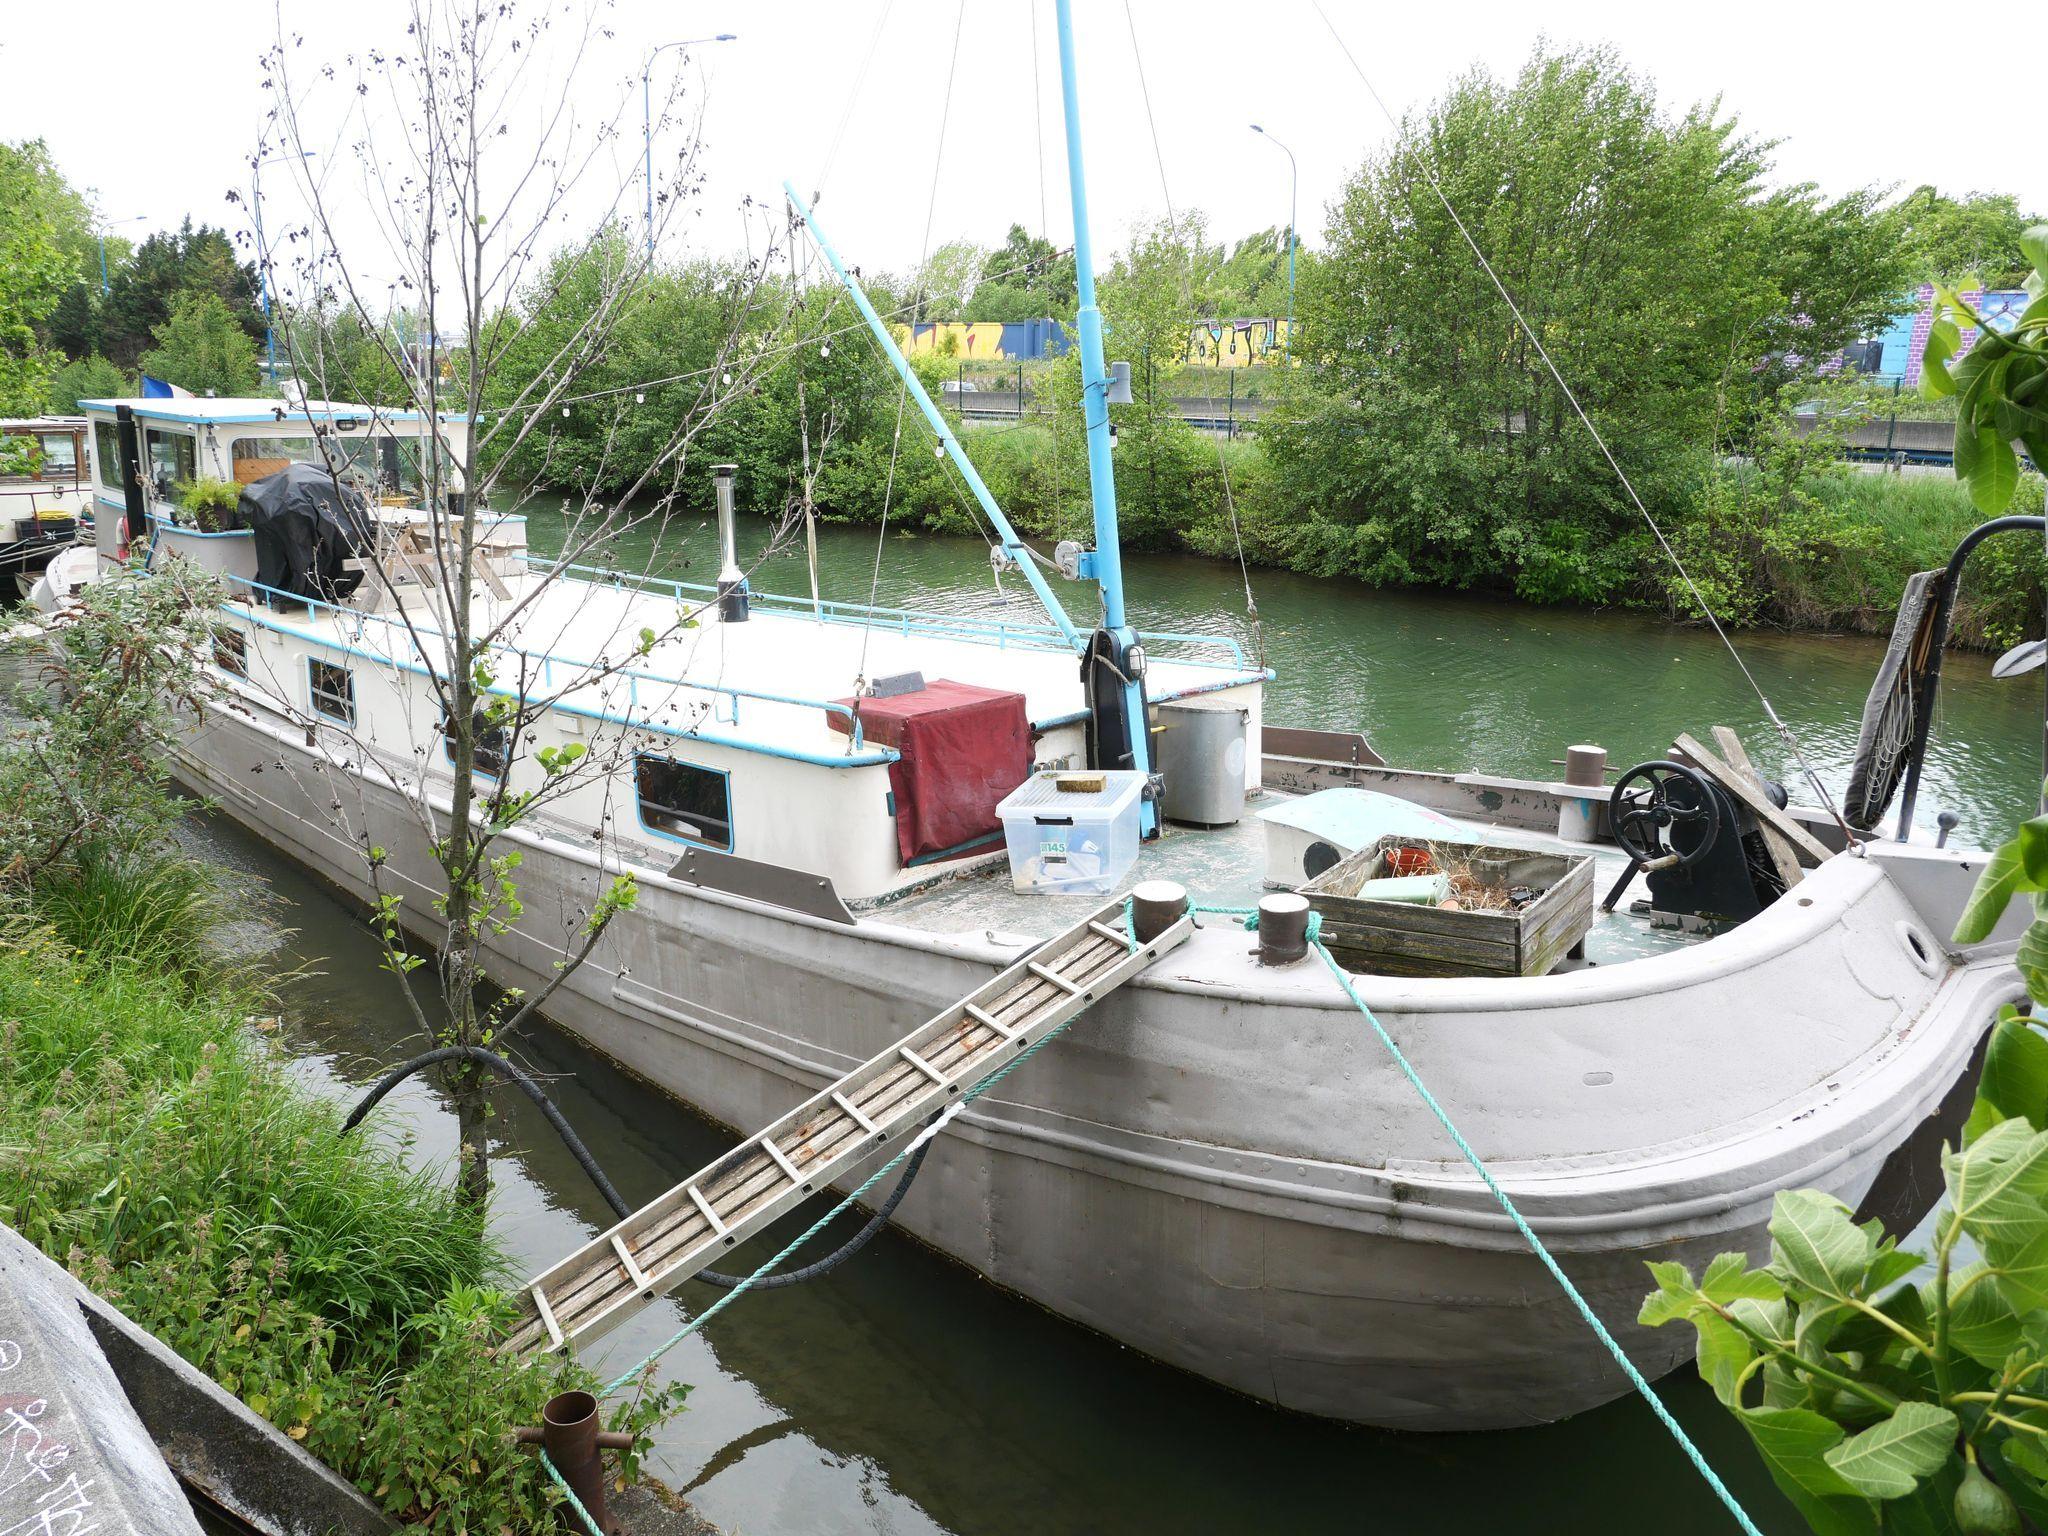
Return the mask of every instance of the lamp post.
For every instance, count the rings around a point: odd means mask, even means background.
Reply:
[[[674,41],[657,46],[649,54],[643,70],[643,154],[645,165],[646,206],[645,223],[647,257],[651,268],[654,256],[653,227],[653,186],[651,130],[651,70],[658,55],[669,49],[736,40],[737,34],[721,33],[716,35]]]
[[[1289,148],[1257,123],[1251,123],[1251,129],[1279,147],[1286,153],[1290,163],[1290,206],[1288,258],[1288,336],[1283,345],[1283,359],[1291,359],[1291,342],[1294,317],[1295,281],[1295,255],[1297,240],[1296,220],[1297,216],[1298,170],[1293,153]]]
[[[102,297],[107,297],[110,292],[109,276],[105,242],[107,232],[112,229],[139,222],[147,221],[148,216],[136,216],[110,221],[102,225],[97,232],[102,279]]]
[[[268,261],[261,216],[260,187],[260,167],[278,161],[315,158],[315,152],[307,151],[295,154],[286,152],[252,160],[252,208],[258,251],[259,280],[266,334],[267,374],[273,386],[276,382],[276,363],[271,299],[268,282]]]

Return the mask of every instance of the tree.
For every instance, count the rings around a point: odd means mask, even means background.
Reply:
[[[40,329],[78,269],[75,253],[68,249],[74,235],[72,210],[41,141],[31,140],[16,144],[0,143],[0,414],[33,415],[42,410],[47,379],[55,363]]]
[[[239,261],[226,231],[205,224],[195,228],[188,216],[176,232],[157,232],[146,239],[112,280],[111,291],[102,308],[101,343],[108,357],[124,366],[134,366],[162,324],[169,319],[180,295],[212,294],[253,341],[265,335],[259,303],[260,291],[255,266]]]
[[[914,312],[902,318],[916,322],[959,320],[964,316],[986,259],[983,249],[970,241],[958,240],[940,245],[929,254],[914,276],[910,285]]]
[[[2016,199],[2009,195],[1973,193],[1956,200],[1930,185],[1921,185],[1903,197],[1884,213],[1884,223],[1899,250],[1908,282],[1954,284],[1973,274],[1991,289],[2014,289],[2024,282],[2029,265],[2019,242],[2022,232],[2041,218],[2022,214]]]
[[[553,635],[538,615],[571,566],[605,560],[644,535],[659,563],[666,488],[703,432],[783,354],[772,332],[706,331],[697,368],[626,439],[624,401],[647,391],[629,373],[637,324],[659,325],[664,294],[644,253],[683,221],[701,185],[697,136],[679,124],[685,70],[656,104],[658,199],[649,230],[604,224],[550,252],[572,206],[638,206],[641,161],[615,162],[608,146],[629,121],[638,142],[639,92],[602,101],[575,73],[602,20],[511,0],[420,0],[402,39],[322,67],[281,34],[263,59],[271,110],[256,155],[360,159],[388,245],[377,244],[374,261],[406,297],[404,335],[393,334],[389,299],[362,288],[344,231],[358,226],[340,188],[305,175],[265,207],[268,242],[258,253],[280,307],[288,359],[308,399],[343,397],[351,383],[400,386],[400,403],[433,430],[405,432],[422,508],[419,554],[401,557],[380,544],[366,556],[367,579],[400,627],[433,708],[410,720],[419,771],[383,787],[341,772],[321,784],[339,835],[358,846],[388,964],[422,1035],[467,1053],[504,1048],[636,903],[636,885],[608,853],[581,910],[525,914],[513,833],[578,788],[611,782],[633,756],[634,732],[598,732],[568,745],[536,745],[535,735],[567,694],[600,690],[697,626],[689,604],[637,632],[580,636],[576,656],[546,655]],[[563,547],[507,584],[483,548],[492,498],[538,464],[566,495]],[[476,1206],[488,1200],[492,1078],[470,1053],[442,1070],[458,1118],[460,1190]],[[551,979],[532,992],[479,996],[487,948],[514,929],[555,955]],[[736,305],[761,277],[766,256],[735,267]],[[356,104],[370,90],[399,106],[366,126]],[[387,732],[366,754],[404,756]],[[516,113],[495,82],[521,79]]]
[[[169,318],[154,330],[156,346],[139,357],[141,372],[200,394],[235,396],[254,394],[260,375],[257,346],[224,302],[213,292],[186,292],[174,298]]]
[[[1529,334],[1543,344],[1652,507],[1679,507],[1702,462],[1737,440],[1788,369],[1821,367],[1830,351],[1894,307],[1903,281],[1868,217],[1869,193],[1826,204],[1808,188],[1764,194],[1769,149],[1708,103],[1673,118],[1610,49],[1536,53],[1511,84],[1476,70],[1402,128],[1392,146],[1353,175],[1333,209],[1324,255],[1302,280],[1300,358],[1314,388],[1297,401],[1305,417],[1393,389],[1407,403],[1427,401],[1469,465],[1469,495],[1455,529],[1399,486],[1337,512],[1402,564],[1443,568],[1541,600],[1601,601],[1652,578],[1654,556],[1636,514]],[[1526,330],[1471,254],[1439,188],[1519,306]],[[1285,411],[1264,430],[1276,454],[1310,446]]]
[[[104,357],[94,354],[89,357],[68,363],[56,370],[49,384],[49,410],[59,414],[75,413],[81,400],[115,398],[134,393],[132,379]]]
[[[971,301],[974,311],[967,319],[1007,320],[1049,317],[1071,320],[1076,306],[1076,276],[1072,251],[1060,252],[1046,238],[1030,235],[1022,224],[1011,224],[1004,243],[986,254]]]

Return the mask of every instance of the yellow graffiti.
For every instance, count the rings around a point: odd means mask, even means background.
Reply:
[[[898,343],[908,354],[916,356],[933,355],[959,358],[965,361],[1001,360],[1005,357],[1002,347],[1004,325],[999,322],[930,322],[913,326],[897,325],[892,328]]]
[[[1226,368],[1241,368],[1281,361],[1289,333],[1290,322],[1283,318],[1204,320],[1191,326],[1187,361],[1195,365]]]

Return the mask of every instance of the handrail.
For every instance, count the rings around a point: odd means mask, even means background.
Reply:
[[[1969,556],[1979,543],[1993,534],[2010,531],[2044,532],[2048,523],[2042,516],[2011,515],[1995,518],[1976,527],[1961,540],[1945,568],[1931,632],[1932,651],[1920,690],[1899,813],[1897,841],[1908,841],[1916,806],[1949,630],[1962,572]]]
[[[700,682],[683,677],[672,677],[627,667],[613,667],[560,652],[503,645],[493,647],[493,653],[541,662],[542,687],[550,686],[547,680],[553,665],[598,672],[593,684],[607,676],[627,679],[631,701],[637,705],[637,684],[642,681],[671,688],[726,695],[736,701],[730,724],[738,721],[737,700],[748,699],[800,708],[813,708],[845,718],[849,724],[849,751],[864,748],[864,732],[857,708],[835,701],[786,694],[725,683]],[[397,628],[404,628],[398,618],[285,591],[230,573],[222,573],[223,582],[242,586],[252,591],[359,621],[374,621]],[[529,701],[530,697],[524,691],[493,687],[485,691]]]
[[[823,616],[835,622],[867,622],[871,615],[942,630],[949,629],[989,634],[1000,643],[1012,634],[1031,642],[1040,637],[1052,642],[1045,649],[1068,650],[1057,629],[1050,624],[984,619],[972,615],[908,609],[824,599],[819,605]],[[656,576],[636,576],[573,563],[556,563],[548,557],[528,551],[519,556],[529,565],[538,565],[584,579],[631,589],[665,588],[677,596],[688,593],[716,596],[716,587]],[[1234,663],[1242,667],[1246,661],[1241,643],[1229,636],[1163,631],[1138,631],[1138,638],[1143,642],[1208,646],[1227,651]],[[814,611],[811,598],[750,590],[751,602],[781,604],[809,613]]]

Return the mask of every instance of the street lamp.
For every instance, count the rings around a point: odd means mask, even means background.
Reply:
[[[149,216],[136,216],[110,221],[102,224],[97,232],[100,260],[102,271],[102,294],[104,299],[110,292],[110,287],[105,242],[107,232],[112,229],[139,222],[146,222]]]
[[[1281,148],[1289,159],[1291,180],[1288,258],[1288,336],[1283,345],[1283,359],[1291,359],[1291,343],[1294,318],[1296,228],[1298,181],[1298,171],[1292,151],[1259,124],[1251,123],[1251,129]]]
[[[737,40],[737,34],[721,33],[713,36],[685,39],[659,45],[648,55],[643,71],[643,130],[646,188],[646,243],[648,260],[651,268],[654,256],[653,229],[653,186],[651,132],[651,87],[650,80],[653,63],[660,53],[669,49]]]
[[[316,152],[306,151],[297,153],[286,152],[256,159],[252,163],[252,207],[258,251],[259,279],[266,333],[267,373],[274,386],[277,374],[271,300],[268,282],[268,259],[261,218],[260,185],[260,167],[278,161],[300,160],[314,158]]]

